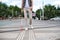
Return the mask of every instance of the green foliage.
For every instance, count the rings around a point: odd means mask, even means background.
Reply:
[[[40,19],[40,13],[42,13],[42,9],[38,9],[36,12],[36,16]]]
[[[22,15],[23,18],[24,16],[24,12],[22,11],[21,13],[21,8],[20,8],[17,6],[11,6],[13,5],[8,6],[4,3],[0,2],[0,17],[4,17],[8,18],[8,16],[17,17],[20,15]],[[44,13],[44,17],[45,19],[49,19],[57,16],[60,16],[60,7],[58,6],[57,8],[53,5],[48,4],[50,5],[45,5],[44,8],[43,7]],[[40,15],[43,15],[39,13],[43,13],[42,10],[42,9],[38,9],[37,11],[36,9],[36,15],[40,20]]]
[[[59,16],[60,16],[60,7],[58,7],[56,11],[56,15]]]
[[[44,13],[44,19],[48,19],[58,16],[60,16],[60,7],[57,7],[57,8],[53,5],[52,5],[48,4],[50,5],[45,5],[44,8],[43,7]],[[36,12],[36,15],[39,19],[40,17],[40,13],[43,13],[41,11],[42,9],[38,9]]]
[[[0,17],[6,17],[7,19],[8,16],[17,17],[19,16],[21,12],[21,8],[18,8],[20,7],[10,5],[9,7],[4,3],[0,2]]]
[[[44,10],[45,17],[49,18],[48,19],[52,18],[56,16],[56,7],[51,5],[45,5]]]

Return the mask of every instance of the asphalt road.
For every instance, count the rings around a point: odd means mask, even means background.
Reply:
[[[50,20],[46,21],[34,20],[33,21],[32,26],[33,28],[30,27],[25,25],[25,23],[21,28],[21,25],[18,25],[21,23],[19,22],[18,21],[16,25],[16,23],[13,25],[9,25],[6,27],[7,26],[0,27],[0,40],[60,40],[60,21],[48,21]],[[21,20],[22,24],[23,24],[23,22],[25,21]],[[17,21],[15,20],[14,20],[15,22]],[[8,28],[8,26],[9,26],[9,27]],[[11,27],[10,28],[10,26],[11,26]],[[17,27],[16,28],[16,26],[17,26]],[[27,30],[26,31],[26,29],[27,29]]]

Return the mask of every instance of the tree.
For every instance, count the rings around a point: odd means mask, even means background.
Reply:
[[[45,5],[44,10],[44,16],[48,19],[52,18],[56,16],[56,7],[49,4],[50,5]]]
[[[4,3],[0,2],[0,16],[2,17],[6,17],[7,10],[8,6]]]
[[[58,6],[56,11],[56,15],[59,16],[60,16],[60,7]]]
[[[36,16],[37,16],[39,20],[40,18],[40,13],[42,13],[42,9],[38,9],[36,12]]]
[[[21,8],[17,7],[19,6],[14,6],[10,5],[9,7],[4,3],[0,2],[0,16],[3,17],[3,16],[8,18],[8,16],[16,17],[20,15],[21,12]]]
[[[21,14],[20,11],[21,13],[21,8],[17,7],[16,5],[14,8],[14,10],[15,16],[19,16]]]
[[[10,5],[9,10],[10,12],[12,17],[16,17],[20,15],[21,9],[22,8],[18,8],[20,7]]]

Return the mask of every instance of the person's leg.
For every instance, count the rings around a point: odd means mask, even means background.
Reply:
[[[32,11],[29,9],[28,8],[29,14],[30,23],[28,24],[32,25]]]
[[[27,26],[28,23],[27,20],[27,12],[25,11],[27,11],[24,7],[24,18]]]

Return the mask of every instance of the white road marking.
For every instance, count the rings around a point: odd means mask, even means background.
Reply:
[[[32,30],[29,30],[29,40],[36,40],[34,34]]]
[[[22,31],[19,35],[17,39],[18,40],[23,40],[25,33],[25,31]]]

